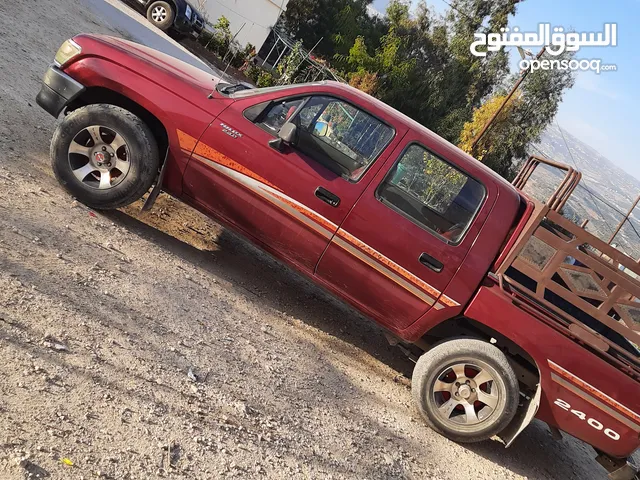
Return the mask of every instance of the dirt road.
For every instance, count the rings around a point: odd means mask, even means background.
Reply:
[[[604,474],[585,445],[568,438],[555,443],[544,425],[535,423],[509,451],[494,441],[463,448],[425,428],[412,408],[408,378],[412,365],[386,343],[380,331],[294,274],[193,211],[164,196],[151,213],[139,215],[139,205],[107,215],[92,213],[62,192],[53,179],[47,151],[55,122],[34,104],[41,76],[61,41],[81,31],[122,34],[177,51],[181,49],[133,19],[131,11],[113,1],[13,0],[0,3],[3,26],[0,30],[0,365],[0,479],[44,478],[62,479],[237,478],[482,479],[603,479]]]

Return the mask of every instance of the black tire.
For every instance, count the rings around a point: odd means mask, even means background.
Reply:
[[[512,420],[517,410],[519,402],[519,387],[517,378],[504,353],[494,346],[484,341],[473,339],[454,339],[440,343],[421,356],[415,366],[412,377],[412,395],[416,406],[428,425],[435,431],[456,442],[468,443],[486,440],[502,431]],[[458,377],[451,367],[463,365],[464,378],[468,378],[472,392],[483,390],[482,395],[487,391],[492,395],[497,395],[494,409],[479,401],[479,393],[469,393],[469,386],[464,388],[465,381],[460,382],[465,391],[453,386],[463,377]],[[492,381],[476,385],[472,378],[478,375],[483,369],[492,376]],[[446,407],[447,398],[458,403],[449,414]],[[436,385],[451,385],[452,393],[439,389]],[[474,413],[479,422],[474,424],[464,424],[471,418],[472,423]],[[473,408],[474,412],[466,413],[465,406],[461,401]],[[470,402],[460,396],[471,395]],[[476,372],[473,377],[474,365]],[[460,415],[466,416],[461,420]]]
[[[165,1],[156,1],[151,4],[147,11],[147,19],[156,27],[163,31],[167,31],[173,24],[175,16],[174,7],[169,3]],[[156,16],[159,12],[164,12],[164,17],[161,19]]]
[[[77,109],[63,119],[56,129],[52,140],[50,152],[53,170],[58,181],[67,191],[85,205],[98,210],[106,210],[115,209],[130,204],[142,197],[148,191],[157,175],[160,163],[157,143],[149,127],[139,118],[125,109],[111,105],[101,104],[94,104]],[[78,134],[89,127],[98,125],[119,134],[124,140],[127,150],[128,171],[118,183],[106,189],[95,188],[80,180],[73,174],[72,161],[76,161],[76,156],[69,153],[70,144]]]

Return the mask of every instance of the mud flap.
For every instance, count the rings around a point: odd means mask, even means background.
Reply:
[[[531,423],[537,412],[540,404],[541,392],[541,386],[539,383],[533,397],[519,408],[513,420],[506,429],[501,432],[498,436],[505,442],[505,448],[509,448],[519,434]]]
[[[602,452],[595,451],[599,454],[598,455],[595,460],[608,471],[608,479],[613,480],[635,480],[639,471],[638,467],[631,458],[627,459],[620,459],[611,457]]]
[[[143,212],[150,210],[154,204],[161,191],[164,177],[168,162],[169,149],[167,149],[162,167],[155,185],[146,200],[141,210]]]

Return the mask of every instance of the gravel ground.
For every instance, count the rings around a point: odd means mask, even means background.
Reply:
[[[505,450],[497,440],[465,447],[455,444],[426,429],[411,406],[409,379],[412,365],[396,350],[387,345],[380,330],[231,233],[164,195],[151,213],[139,214],[139,204],[107,215],[94,213],[75,202],[58,187],[49,167],[48,149],[55,122],[34,104],[41,76],[61,41],[81,31],[124,35],[182,55],[183,49],[148,27],[127,8],[114,1],[13,0],[0,3],[3,25],[0,34],[0,364],[0,479],[47,478],[61,479],[237,478],[481,479],[603,479],[605,475],[586,446],[570,438],[555,443],[543,423],[534,423],[511,449]]]

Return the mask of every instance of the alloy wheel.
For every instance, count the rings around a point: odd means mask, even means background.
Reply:
[[[473,363],[457,363],[449,366],[440,372],[433,384],[431,394],[438,413],[445,422],[455,425],[475,426],[488,420],[495,412],[500,400],[500,394],[495,380],[497,373],[487,364],[478,361]]]
[[[160,5],[159,5],[155,7],[154,7],[151,14],[152,17],[155,22],[160,23],[164,21],[167,17],[168,13],[165,7]]]
[[[98,125],[94,125],[83,129],[75,136],[69,147],[68,154],[69,164],[73,174],[80,182],[89,187],[104,190],[114,187],[123,181],[130,169],[131,165],[129,155],[129,149],[123,137],[113,129]]]

